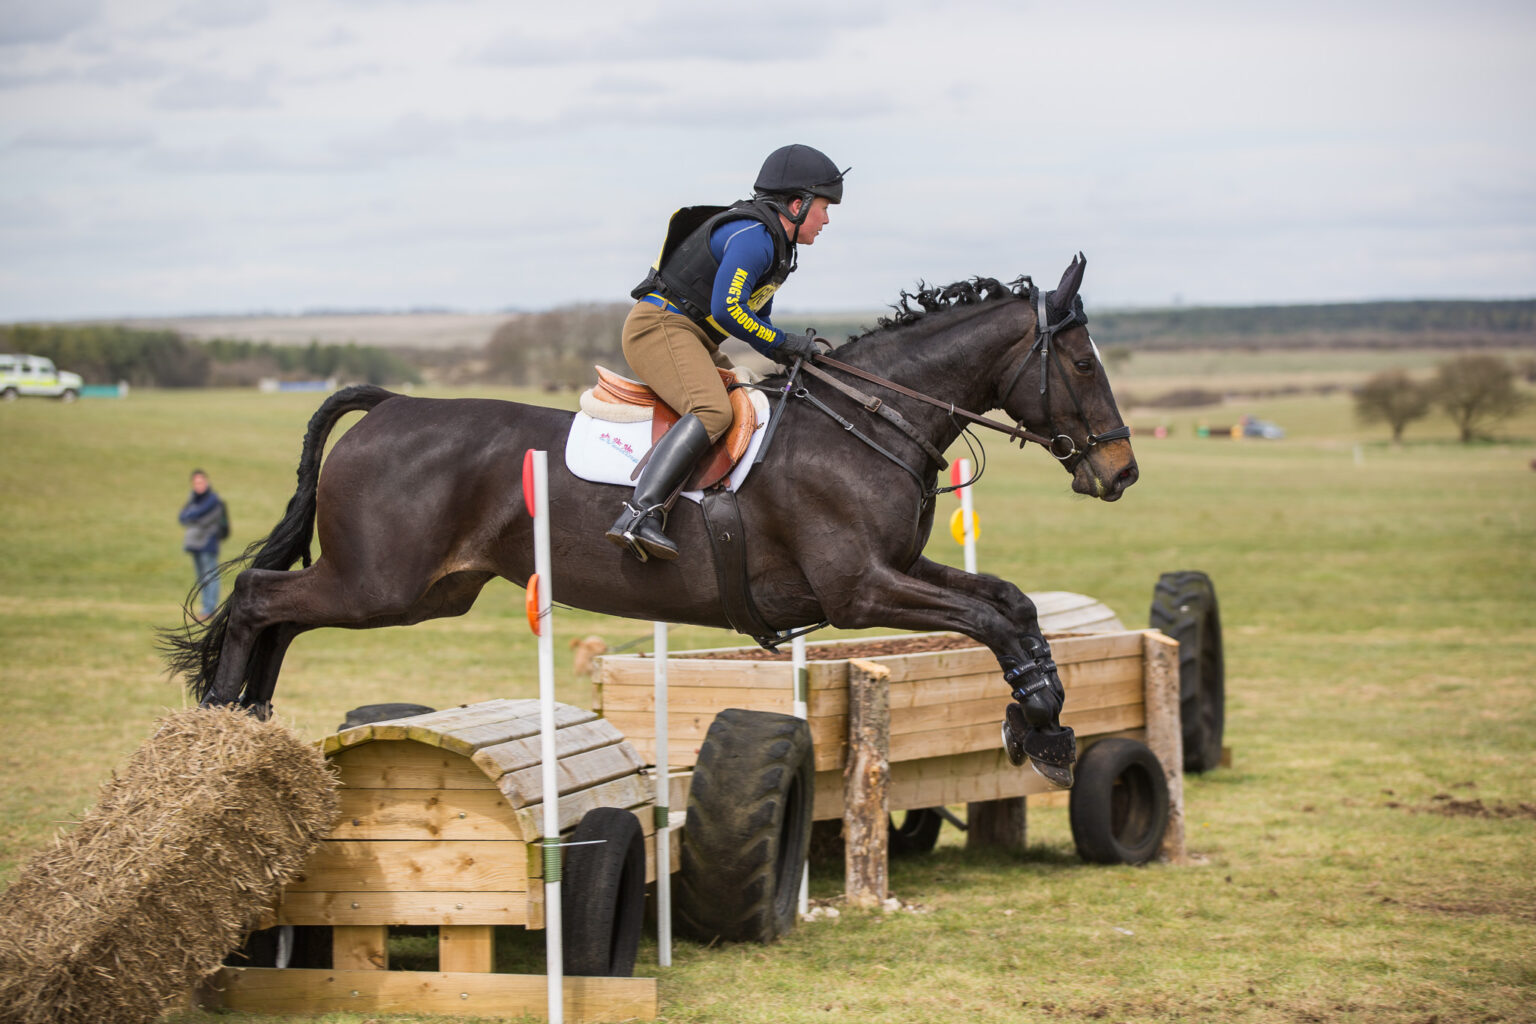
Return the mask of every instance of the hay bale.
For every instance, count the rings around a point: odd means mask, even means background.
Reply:
[[[335,824],[335,780],[319,751],[279,724],[227,709],[189,709],[163,717],[154,735],[105,786],[77,829],[62,835],[24,867],[0,904],[0,1021],[28,1024],[88,1022],[151,1022],[219,963],[277,901],[283,884],[299,872],[321,833]]]

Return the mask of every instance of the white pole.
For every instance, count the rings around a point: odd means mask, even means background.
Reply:
[[[806,642],[803,635],[792,639],[793,695],[793,714],[803,720],[808,718],[808,672],[806,652]],[[803,869],[798,901],[798,913],[803,916],[809,912],[809,867],[808,860]]]
[[[537,593],[539,676],[541,711],[541,738],[547,976],[548,984],[548,1020],[553,1024],[563,1024],[563,965],[561,899],[561,858],[557,775],[552,608],[551,558],[548,520],[547,451],[531,450],[532,480],[534,495],[535,568],[538,578]]]
[[[958,488],[961,505],[965,572],[977,573],[977,562],[974,511],[972,488],[967,484]],[[956,484],[970,480],[970,463],[968,459],[956,459],[954,466]]]
[[[671,967],[672,937],[672,912],[670,890],[669,765],[667,660],[668,656],[668,625],[657,621],[654,625],[654,715],[656,788],[655,793],[655,829],[658,961],[661,967]]]

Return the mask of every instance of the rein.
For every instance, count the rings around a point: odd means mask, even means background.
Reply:
[[[810,361],[799,364],[801,369],[830,384],[860,403],[868,411],[880,413],[921,444],[942,470],[948,464],[929,442],[918,437],[904,419],[878,399],[863,394],[817,368],[813,363],[839,370],[902,395],[945,410],[951,415],[1006,434],[1022,446],[1027,442],[1034,442],[1047,449],[1053,457],[1064,462],[1083,453],[1071,436],[1063,433],[1050,438],[1027,429],[1021,421],[1012,427],[870,373],[817,352]],[[1056,351],[1051,348],[1051,338],[1078,320],[1076,310],[1054,325],[1049,323],[1043,295],[1035,289],[1037,307],[1036,340],[999,395],[999,403],[1004,402],[1016,386],[1032,356],[1039,353],[1041,365],[1040,394],[1048,399],[1049,365],[1054,365],[1081,421],[1087,424],[1087,416]],[[1122,425],[1100,434],[1088,434],[1084,445],[1090,448],[1102,442],[1127,439],[1131,436],[1130,426]]]

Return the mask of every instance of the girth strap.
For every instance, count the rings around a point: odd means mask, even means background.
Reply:
[[[764,620],[751,596],[746,556],[744,529],[735,491],[722,490],[705,492],[700,503],[711,546],[723,613],[734,630],[751,637],[764,648],[773,651],[782,643],[828,625],[825,620],[813,626],[787,631],[776,630]]]

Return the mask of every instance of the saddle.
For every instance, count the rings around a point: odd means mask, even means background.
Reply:
[[[595,419],[623,422],[639,422],[649,417],[652,423],[651,438],[653,445],[682,416],[665,403],[644,383],[630,379],[601,366],[595,366],[599,382],[580,396],[580,405],[583,412]],[[748,389],[738,386],[745,381],[734,370],[717,369],[727,388],[733,415],[732,426],[703,456],[684,486],[683,490],[702,490],[713,486],[728,475],[748,449],[758,422]]]

